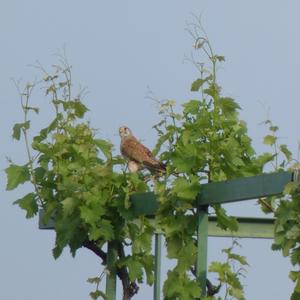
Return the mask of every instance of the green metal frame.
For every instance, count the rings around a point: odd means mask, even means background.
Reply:
[[[207,294],[206,293],[206,289],[207,267],[207,262],[208,240],[208,207],[203,207],[199,209],[198,210],[198,217],[197,240],[197,254],[196,275],[200,283],[201,293],[203,295]]]
[[[274,224],[275,218],[265,218],[243,217],[236,217],[239,224],[239,227],[237,232],[223,230],[217,226],[217,218],[214,216],[209,216],[208,227],[208,236],[213,237],[226,237],[249,238],[253,238],[274,239]]]
[[[117,260],[117,251],[115,246],[114,248],[114,243],[112,242],[108,242],[107,249],[107,268],[108,274],[106,278],[106,291],[107,299],[116,299],[116,291],[117,283],[116,285],[117,279],[116,265],[115,263]]]
[[[202,295],[206,295],[207,261],[207,248],[208,236],[236,237],[253,238],[273,238],[274,219],[238,217],[239,229],[237,232],[230,232],[222,230],[217,226],[216,217],[208,215],[208,206],[214,204],[219,204],[254,199],[262,197],[277,195],[282,193],[287,183],[293,181],[293,173],[287,172],[277,172],[279,173],[264,174],[256,176],[213,183],[203,184],[197,198],[198,218],[197,241],[198,252],[197,255],[196,274],[200,284]],[[138,193],[131,197],[133,211],[136,217],[144,215],[150,218],[154,216],[159,206],[154,193]],[[108,244],[108,255],[107,268],[109,272],[107,276],[106,286],[107,300],[116,300],[116,271],[114,263],[117,257],[116,250],[110,242]],[[154,300],[160,300],[160,283],[161,251],[162,237],[160,233],[155,233],[155,271]],[[54,229],[53,221],[50,220],[48,224],[43,224],[41,211],[39,221],[39,229]]]
[[[161,277],[161,255],[162,239],[162,235],[158,233],[156,233],[155,236],[155,269],[154,288],[154,300],[158,300],[160,299],[160,295]]]

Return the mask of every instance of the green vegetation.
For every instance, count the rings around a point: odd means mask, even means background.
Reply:
[[[54,111],[53,120],[34,137],[30,138],[31,116],[39,113],[39,108],[30,106],[30,98],[36,84],[28,84],[20,94],[24,120],[13,127],[13,139],[24,140],[29,160],[21,166],[11,162],[6,170],[7,176],[7,190],[11,190],[26,182],[31,182],[34,190],[14,202],[26,211],[26,218],[34,217],[40,208],[44,210],[44,223],[53,218],[55,226],[56,238],[53,254],[57,259],[65,247],[69,247],[73,257],[79,248],[84,247],[94,252],[105,266],[107,262],[106,243],[111,242],[117,254],[117,274],[123,285],[124,299],[129,299],[138,292],[138,283],[153,284],[154,258],[152,254],[152,237],[156,229],[161,231],[166,239],[167,257],[176,261],[175,267],[169,271],[163,289],[164,299],[199,299],[201,294],[195,270],[197,251],[197,220],[196,199],[203,183],[261,174],[267,164],[273,164],[275,170],[285,170],[293,161],[292,156],[286,145],[278,145],[277,127],[267,120],[270,132],[264,139],[264,144],[272,146],[273,152],[257,155],[251,144],[246,125],[239,117],[240,106],[232,98],[224,96],[217,81],[216,67],[225,58],[214,53],[207,37],[195,37],[197,51],[204,53],[208,59],[208,66],[196,63],[200,76],[192,84],[191,89],[195,94],[194,99],[185,102],[180,109],[173,100],[160,103],[161,122],[153,126],[159,137],[154,152],[167,164],[167,174],[153,179],[153,184],[148,184],[148,173],[133,174],[126,172],[126,163],[122,157],[113,154],[113,145],[109,141],[99,138],[85,118],[88,109],[78,96],[72,96],[71,68],[64,62],[50,73],[44,71],[42,83],[45,88],[45,95],[50,101]],[[264,212],[275,214],[276,220],[274,250],[282,250],[283,256],[290,256],[292,264],[299,269],[300,261],[300,201],[298,182],[293,182],[286,187],[286,196],[281,199],[275,198],[259,199]],[[246,258],[233,252],[234,242],[232,247],[223,250],[227,258],[225,262],[212,262],[208,271],[216,273],[225,290],[223,299],[245,299],[241,278],[247,265]],[[154,191],[161,203],[153,225],[146,217],[140,217],[138,224],[131,210],[130,195],[139,192],[145,192]],[[235,231],[239,227],[236,219],[227,215],[225,209],[219,205],[213,205],[211,212],[216,214],[219,226],[225,230]],[[89,283],[96,284],[96,291],[89,293],[92,299],[105,299],[105,293],[99,290],[99,284],[105,272],[98,277],[89,279]],[[289,277],[297,283],[291,299],[300,299],[300,271],[292,271]],[[212,294],[202,299],[222,299]]]

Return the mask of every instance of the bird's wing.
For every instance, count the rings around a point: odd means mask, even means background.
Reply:
[[[153,157],[151,151],[138,141],[135,137],[131,136],[131,137],[126,138],[122,141],[121,146],[121,153],[126,157],[137,162],[142,163],[146,157]]]
[[[165,171],[165,166],[155,158],[150,150],[138,141],[135,137],[131,136],[123,140],[121,144],[121,152],[124,156],[128,158],[144,165],[150,168],[163,171],[164,169]]]

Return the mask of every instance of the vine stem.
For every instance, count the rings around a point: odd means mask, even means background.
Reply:
[[[135,282],[130,282],[129,276],[127,268],[124,266],[122,267],[117,267],[117,276],[119,277],[122,282],[124,294],[123,296],[123,300],[129,300],[138,292],[139,288]],[[90,250],[102,259],[103,264],[106,265],[107,263],[107,253],[97,246],[95,242],[87,240],[83,242],[82,246]],[[117,248],[118,255],[121,259],[125,257],[124,247],[122,243],[118,243]]]
[[[275,212],[275,211],[273,207],[263,199],[261,197],[259,200],[258,198],[258,202],[270,209],[274,214]]]
[[[29,168],[31,176],[31,182],[33,185],[38,198],[42,208],[44,204],[38,187],[36,183],[35,176],[33,171],[34,169],[33,162],[34,160],[31,153],[30,148],[28,136],[26,128],[22,128],[22,131],[24,136],[25,144],[28,160]],[[21,93],[20,95],[21,97],[21,101],[22,109],[24,113],[24,123],[27,123],[28,121],[29,100],[33,90],[34,86],[35,85],[31,85],[27,84],[25,93]],[[26,97],[25,103],[24,105],[23,99],[23,95],[27,96]]]

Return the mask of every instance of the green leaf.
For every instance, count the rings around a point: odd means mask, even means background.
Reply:
[[[290,299],[291,300],[300,300],[300,293],[299,293],[295,291],[294,291]]]
[[[230,270],[230,267],[228,263],[222,263],[218,261],[212,261],[208,269],[209,273],[210,272],[218,273],[221,278],[220,278],[223,282],[225,279],[225,277],[223,278],[222,274],[224,274]]]
[[[220,62],[224,62],[225,60],[225,56],[215,55],[214,57]]]
[[[169,270],[167,274],[167,279],[165,282],[163,287],[164,297],[165,300],[175,300],[173,299],[188,300],[198,298],[200,297],[200,293],[201,291],[199,285],[199,283],[194,280],[190,279],[186,272],[182,273],[180,273],[176,270]]]
[[[188,271],[192,265],[194,265],[196,261],[197,247],[196,247],[194,242],[192,241],[191,241],[187,243],[178,251],[177,255],[178,262],[176,268],[180,273],[183,273],[184,271]]]
[[[294,211],[293,209],[290,201],[281,201],[279,207],[277,208],[275,216],[276,216],[277,220],[278,223],[279,221],[279,224],[283,224],[289,221],[292,217]],[[277,226],[277,223],[276,224]]]
[[[30,121],[27,121],[23,123],[16,123],[13,128],[13,132],[12,137],[17,140],[20,140],[21,132],[21,130],[28,130],[30,127]]]
[[[94,300],[98,300],[100,297],[105,300],[107,299],[106,294],[99,290],[95,290],[97,291],[91,292],[89,293],[90,297]]]
[[[167,247],[167,251],[168,255],[167,257],[173,259],[171,258],[176,258],[178,253],[183,246],[183,242],[181,238],[180,238],[176,235],[173,236],[168,238],[167,237],[166,243]],[[180,229],[180,225],[181,224],[177,223],[177,227],[176,230]]]
[[[219,98],[220,87],[216,84],[212,83],[208,88],[203,90],[204,93],[210,96],[215,100],[218,100]]]
[[[172,139],[173,134],[169,132],[165,133],[167,134],[162,134],[157,141],[157,142],[155,146],[155,147],[152,152],[155,157],[159,152],[161,148],[161,147],[166,141],[170,140],[171,137]]]
[[[145,271],[147,279],[147,283],[148,285],[152,285],[154,281],[154,256],[152,255],[146,255],[144,254],[141,258],[141,262]]]
[[[42,167],[38,167],[34,169],[34,177],[36,182],[39,182],[43,180],[45,175],[47,171]]]
[[[112,224],[111,221],[101,219],[101,220],[97,222],[97,228],[96,225],[92,225],[90,229],[90,239],[95,241],[101,238],[107,241],[109,241],[113,239],[114,237],[114,229]]]
[[[140,283],[142,281],[143,275],[143,266],[136,256],[127,256],[124,261],[124,262],[121,263],[121,265],[126,265],[128,268],[130,281],[133,282],[137,279]]]
[[[30,193],[28,194],[22,198],[15,201],[13,204],[15,204],[20,205],[18,206],[26,211],[26,218],[31,218],[37,214],[38,210],[38,205],[35,198],[35,194],[34,193]]]
[[[300,247],[298,247],[292,250],[291,259],[291,263],[295,266],[296,264],[300,264]]]
[[[264,144],[269,145],[271,146],[275,144],[277,139],[275,136],[271,135],[266,135],[264,138],[263,142]]]
[[[241,107],[236,103],[234,99],[227,97],[222,97],[224,98],[220,98],[220,106],[224,115],[230,115],[236,112],[237,109],[241,109]]]
[[[231,259],[237,261],[242,265],[248,265],[248,263],[245,256],[242,256],[231,252],[231,248],[227,249],[223,249],[222,252],[227,253],[228,259]]]
[[[133,253],[142,253],[143,251],[148,252],[152,251],[151,250],[152,234],[153,233],[152,230],[143,232],[136,236],[133,240],[132,245],[132,249]]]
[[[30,180],[30,174],[29,169],[27,164],[23,166],[19,166],[14,164],[11,164],[7,169],[6,167],[5,171],[7,175],[7,181],[6,190],[11,190],[15,189],[18,185],[25,183],[25,182]]]
[[[99,284],[101,280],[100,277],[95,277],[91,278],[88,278],[87,281],[88,283],[95,284]]]
[[[82,228],[82,224],[80,218],[72,216],[68,216],[64,214],[56,215],[55,222],[56,238],[55,242],[55,246],[53,250],[52,250],[54,258],[57,259],[61,254],[64,248],[68,245],[70,246],[72,255],[74,256],[77,248],[82,247],[82,243],[86,238],[87,234],[83,234]]]
[[[259,165],[263,168],[267,163],[273,161],[276,156],[276,153],[275,155],[267,152],[265,153],[264,153],[259,156],[258,155],[257,161]]]
[[[296,293],[300,294],[300,274],[298,274],[297,282],[295,287],[294,290]]]
[[[284,188],[283,194],[284,193],[286,195],[292,194],[298,187],[298,183],[296,182],[290,182],[289,183],[288,182]]]
[[[270,131],[274,132],[278,131],[279,127],[277,126],[270,126],[269,129]]]
[[[88,109],[81,101],[75,101],[74,107],[75,113],[76,116],[80,118],[83,118],[85,113],[89,110]]]
[[[39,112],[39,108],[38,107],[34,107],[28,106],[24,108],[27,110],[31,110],[35,112],[37,115]]]
[[[199,91],[199,90],[203,84],[208,80],[204,79],[200,79],[200,78],[196,80],[192,83],[191,90],[192,91]]]
[[[198,113],[200,106],[200,101],[196,100],[191,100],[187,102],[182,105],[184,108],[184,114],[189,114],[196,115]]]
[[[283,144],[281,145],[280,146],[280,150],[285,156],[288,161],[290,161],[292,159],[292,155],[291,151],[287,148],[287,145]]]
[[[300,237],[300,229],[298,223],[297,225],[293,225],[292,227],[287,230],[286,231],[286,238],[289,239],[293,239],[295,240]]]
[[[238,300],[245,300],[243,289],[231,287],[230,289],[229,287],[229,294]]]
[[[200,190],[200,184],[197,177],[193,177],[192,180],[188,180],[184,177],[180,177],[173,181],[173,190],[172,192],[180,198],[181,198],[189,200],[195,200]]]
[[[218,226],[222,229],[226,230],[237,231],[238,229],[238,224],[237,219],[231,216],[227,216],[225,209],[219,205],[214,205],[215,212],[217,217],[217,226]]]
[[[292,281],[296,282],[296,280],[298,280],[300,272],[298,271],[290,271],[289,276],[289,277]]]
[[[109,142],[105,140],[101,139],[95,139],[95,143],[105,156],[107,159],[111,159],[112,158],[112,154],[111,153],[113,145]]]
[[[191,90],[192,91],[199,91],[199,90],[203,85],[206,81],[207,82],[212,79],[212,75],[211,75],[207,76],[208,77],[202,79],[200,78],[196,80],[192,83]]]
[[[105,210],[103,206],[100,205],[100,202],[96,207],[96,204],[91,207],[85,206],[87,205],[82,205],[80,208],[80,215],[83,220],[87,223],[91,225],[95,225],[100,218],[105,214]]]
[[[70,197],[65,198],[62,202],[61,202],[63,206],[64,213],[68,215],[71,215],[73,212],[76,206],[76,202],[74,198]]]

